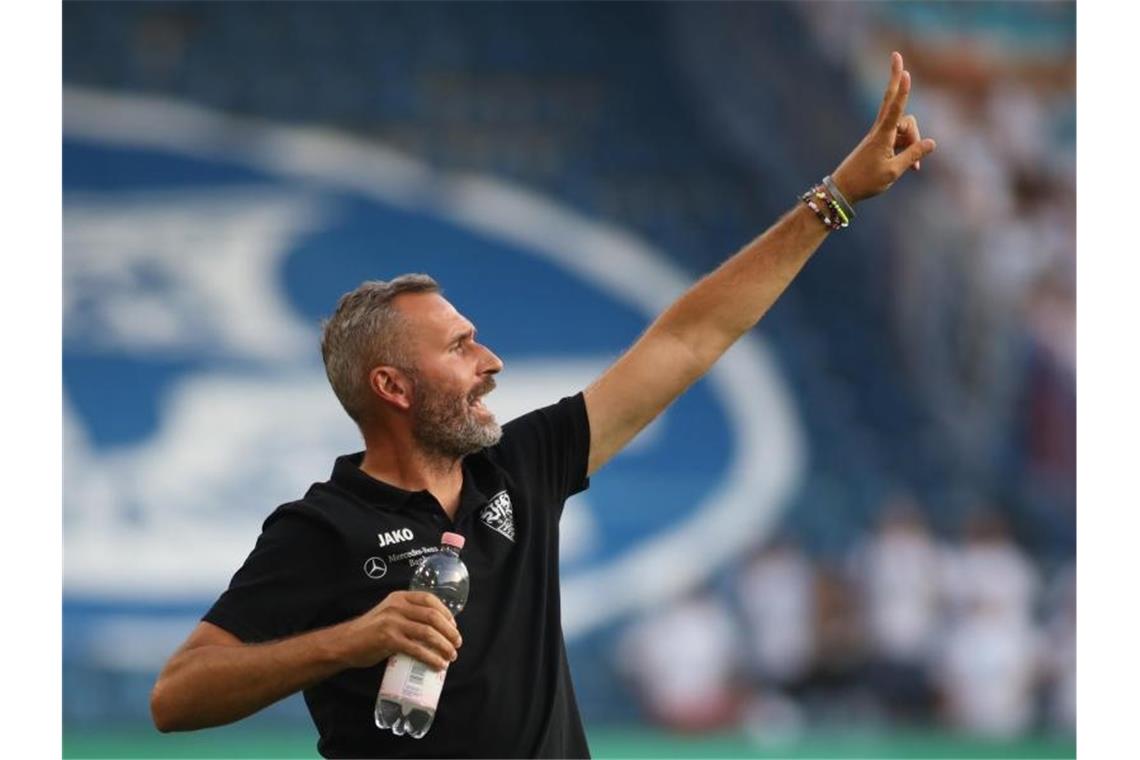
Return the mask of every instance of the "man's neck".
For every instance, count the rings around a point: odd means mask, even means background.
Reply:
[[[458,507],[463,480],[462,458],[445,458],[431,457],[412,447],[402,447],[366,442],[366,450],[360,469],[373,478],[407,491],[428,491],[435,497],[449,517],[454,517]]]

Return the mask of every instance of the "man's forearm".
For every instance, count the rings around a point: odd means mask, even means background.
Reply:
[[[656,331],[662,331],[679,340],[690,349],[696,360],[698,374],[703,374],[738,338],[755,325],[784,291],[826,237],[829,231],[805,204],[798,204],[761,235],[694,285],[657,318],[645,337]]]
[[[339,632],[336,626],[269,643],[245,645],[225,645],[209,644],[182,651],[170,660],[155,686],[151,700],[151,710],[156,725],[162,732],[190,730],[226,724],[243,718],[283,698],[312,685],[344,669],[345,665],[339,654]]]

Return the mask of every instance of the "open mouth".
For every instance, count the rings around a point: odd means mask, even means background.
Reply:
[[[490,381],[477,388],[469,395],[468,400],[469,407],[476,411],[485,414],[490,414],[489,410],[483,402],[483,398],[493,390],[496,386],[495,381]]]
[[[488,390],[480,394],[475,395],[469,399],[469,406],[473,409],[480,412],[489,413],[488,409],[483,402],[483,397],[491,391]]]

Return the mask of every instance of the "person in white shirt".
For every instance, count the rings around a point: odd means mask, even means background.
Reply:
[[[727,605],[710,589],[696,591],[678,603],[653,612],[630,627],[620,638],[617,649],[617,666],[633,687],[651,720],[661,726],[678,731],[704,731],[728,728],[738,721],[745,694],[742,681],[738,676],[741,668],[739,631]]]
[[[755,677],[767,687],[788,686],[803,678],[811,666],[816,644],[814,627],[815,623],[814,588],[816,579],[814,567],[798,548],[788,540],[776,542],[754,556],[741,571],[736,582],[736,591],[744,616],[748,651]]]
[[[1036,570],[1022,550],[1009,537],[1004,524],[995,514],[980,514],[969,520],[966,544],[949,552],[947,581],[950,601],[950,616],[934,672],[943,698],[944,717],[951,726],[971,733],[998,738],[1014,737],[1030,729],[1034,719],[1035,693],[1040,680],[1043,649],[1041,636],[1033,619],[1033,605],[1039,584]]]
[[[931,708],[932,697],[926,666],[939,620],[940,588],[940,555],[915,504],[905,497],[897,497],[885,507],[879,527],[856,550],[853,565],[862,598],[865,633],[870,649],[869,678],[876,692],[896,719],[914,720],[923,718]]]

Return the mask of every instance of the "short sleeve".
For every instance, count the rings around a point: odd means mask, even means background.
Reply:
[[[215,624],[247,643],[275,640],[316,628],[321,611],[334,599],[338,573],[339,539],[330,526],[287,505],[279,508],[266,520],[255,546],[241,567],[234,575],[228,588],[202,618],[206,621]]]
[[[520,474],[549,498],[561,504],[566,498],[589,488],[587,473],[590,439],[590,431],[583,393],[561,399],[557,404],[541,408],[512,420],[504,426],[502,439],[498,447],[502,456],[522,470]]]

